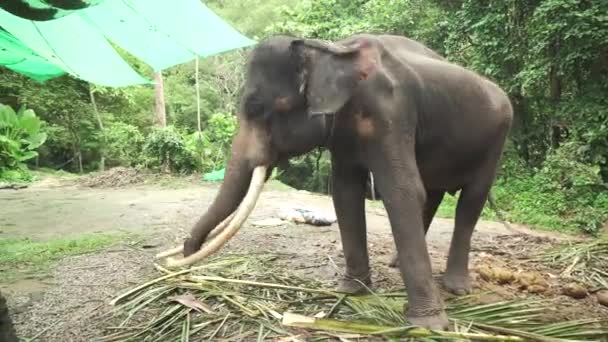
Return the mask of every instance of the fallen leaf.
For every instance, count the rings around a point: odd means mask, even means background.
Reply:
[[[204,312],[209,314],[214,313],[213,309],[208,305],[198,300],[190,293],[187,293],[182,295],[170,297],[169,300],[177,302],[185,306],[193,309],[199,312]]]

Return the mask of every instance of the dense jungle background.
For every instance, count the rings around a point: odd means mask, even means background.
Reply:
[[[327,39],[339,39],[358,32],[393,33],[417,39],[451,60],[474,70],[495,81],[509,93],[515,109],[516,120],[493,193],[498,206],[509,221],[563,231],[597,234],[608,222],[608,68],[608,1],[570,0],[334,0],[269,0],[261,2],[252,0],[213,0],[204,2],[242,32],[257,40],[279,33]],[[248,50],[238,50],[200,61],[201,137],[198,132],[195,62],[181,65],[163,72],[166,125],[155,111],[155,87],[102,88],[65,76],[41,84],[4,68],[0,70],[0,103],[7,105],[0,110],[0,180],[8,182],[33,181],[32,169],[61,170],[77,173],[85,173],[117,166],[133,167],[176,174],[205,173],[222,169],[228,155],[232,136],[237,126],[234,113],[238,106],[238,97]],[[299,189],[326,193],[330,191],[329,177],[331,167],[326,152],[321,155],[315,153],[296,159],[276,173],[279,180]],[[124,55],[138,71],[152,79],[154,73],[133,57]],[[445,209],[455,204],[454,198],[446,198]],[[497,215],[494,211],[486,210],[485,217]]]

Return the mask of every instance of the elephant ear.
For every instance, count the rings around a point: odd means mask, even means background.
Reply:
[[[310,115],[327,114],[333,114],[339,111],[348,101],[352,96],[360,81],[367,79],[370,74],[376,70],[378,61],[369,43],[360,41],[348,46],[336,43],[312,39],[302,39],[291,42],[291,49],[304,60],[300,76],[300,91],[306,93]]]

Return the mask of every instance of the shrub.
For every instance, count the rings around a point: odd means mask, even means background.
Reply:
[[[146,160],[149,167],[159,168],[166,172],[189,173],[197,169],[196,156],[186,146],[185,140],[181,133],[173,126],[168,126],[165,128],[155,127],[146,139],[143,149]]]
[[[136,126],[120,122],[113,122],[104,129],[104,144],[106,163],[110,166],[136,166],[144,162],[143,158],[142,150],[145,140],[143,135]]]
[[[309,154],[296,158],[291,159],[287,164],[280,167],[280,173],[277,179],[286,184],[297,189],[301,189],[314,192],[325,193],[331,193],[330,189],[331,167],[331,161],[329,157],[329,153],[324,153],[318,160],[318,154],[309,153]]]
[[[236,119],[233,115],[222,113],[214,113],[207,121],[201,135],[197,132],[186,135],[184,137],[186,148],[193,155],[197,157],[197,170],[204,172],[208,172],[220,169],[224,167],[229,155],[233,136],[236,129]]]
[[[498,181],[493,190],[501,207],[507,211],[509,216],[513,221],[566,230],[580,229],[588,233],[595,234],[608,219],[608,185],[604,183],[600,174],[600,167],[596,165],[591,165],[581,162],[584,150],[579,143],[569,142],[556,149],[551,151],[540,169],[527,171],[514,163],[506,163],[506,166],[519,168],[519,174],[514,170],[503,170],[503,176]]]
[[[10,181],[31,180],[31,176],[27,169],[25,162],[37,156],[36,149],[44,143],[46,139],[46,133],[40,132],[41,122],[32,110],[21,107],[17,113],[11,107],[4,105],[0,105],[0,179],[6,179]]]

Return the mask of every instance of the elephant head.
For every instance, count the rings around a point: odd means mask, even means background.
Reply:
[[[317,147],[324,146],[330,148],[334,121],[333,116],[340,112],[354,95],[360,81],[366,79],[374,70],[378,59],[370,42],[359,38],[346,45],[311,39],[300,39],[283,36],[276,36],[259,43],[249,57],[238,116],[239,129],[233,140],[230,159],[227,167],[224,181],[213,203],[192,229],[190,237],[184,242],[184,246],[159,254],[163,257],[183,252],[185,257],[179,260],[169,259],[169,265],[184,265],[192,263],[220,249],[238,230],[253,208],[264,183],[278,163],[291,157],[304,154]],[[201,249],[202,243],[212,238],[209,242]]]

